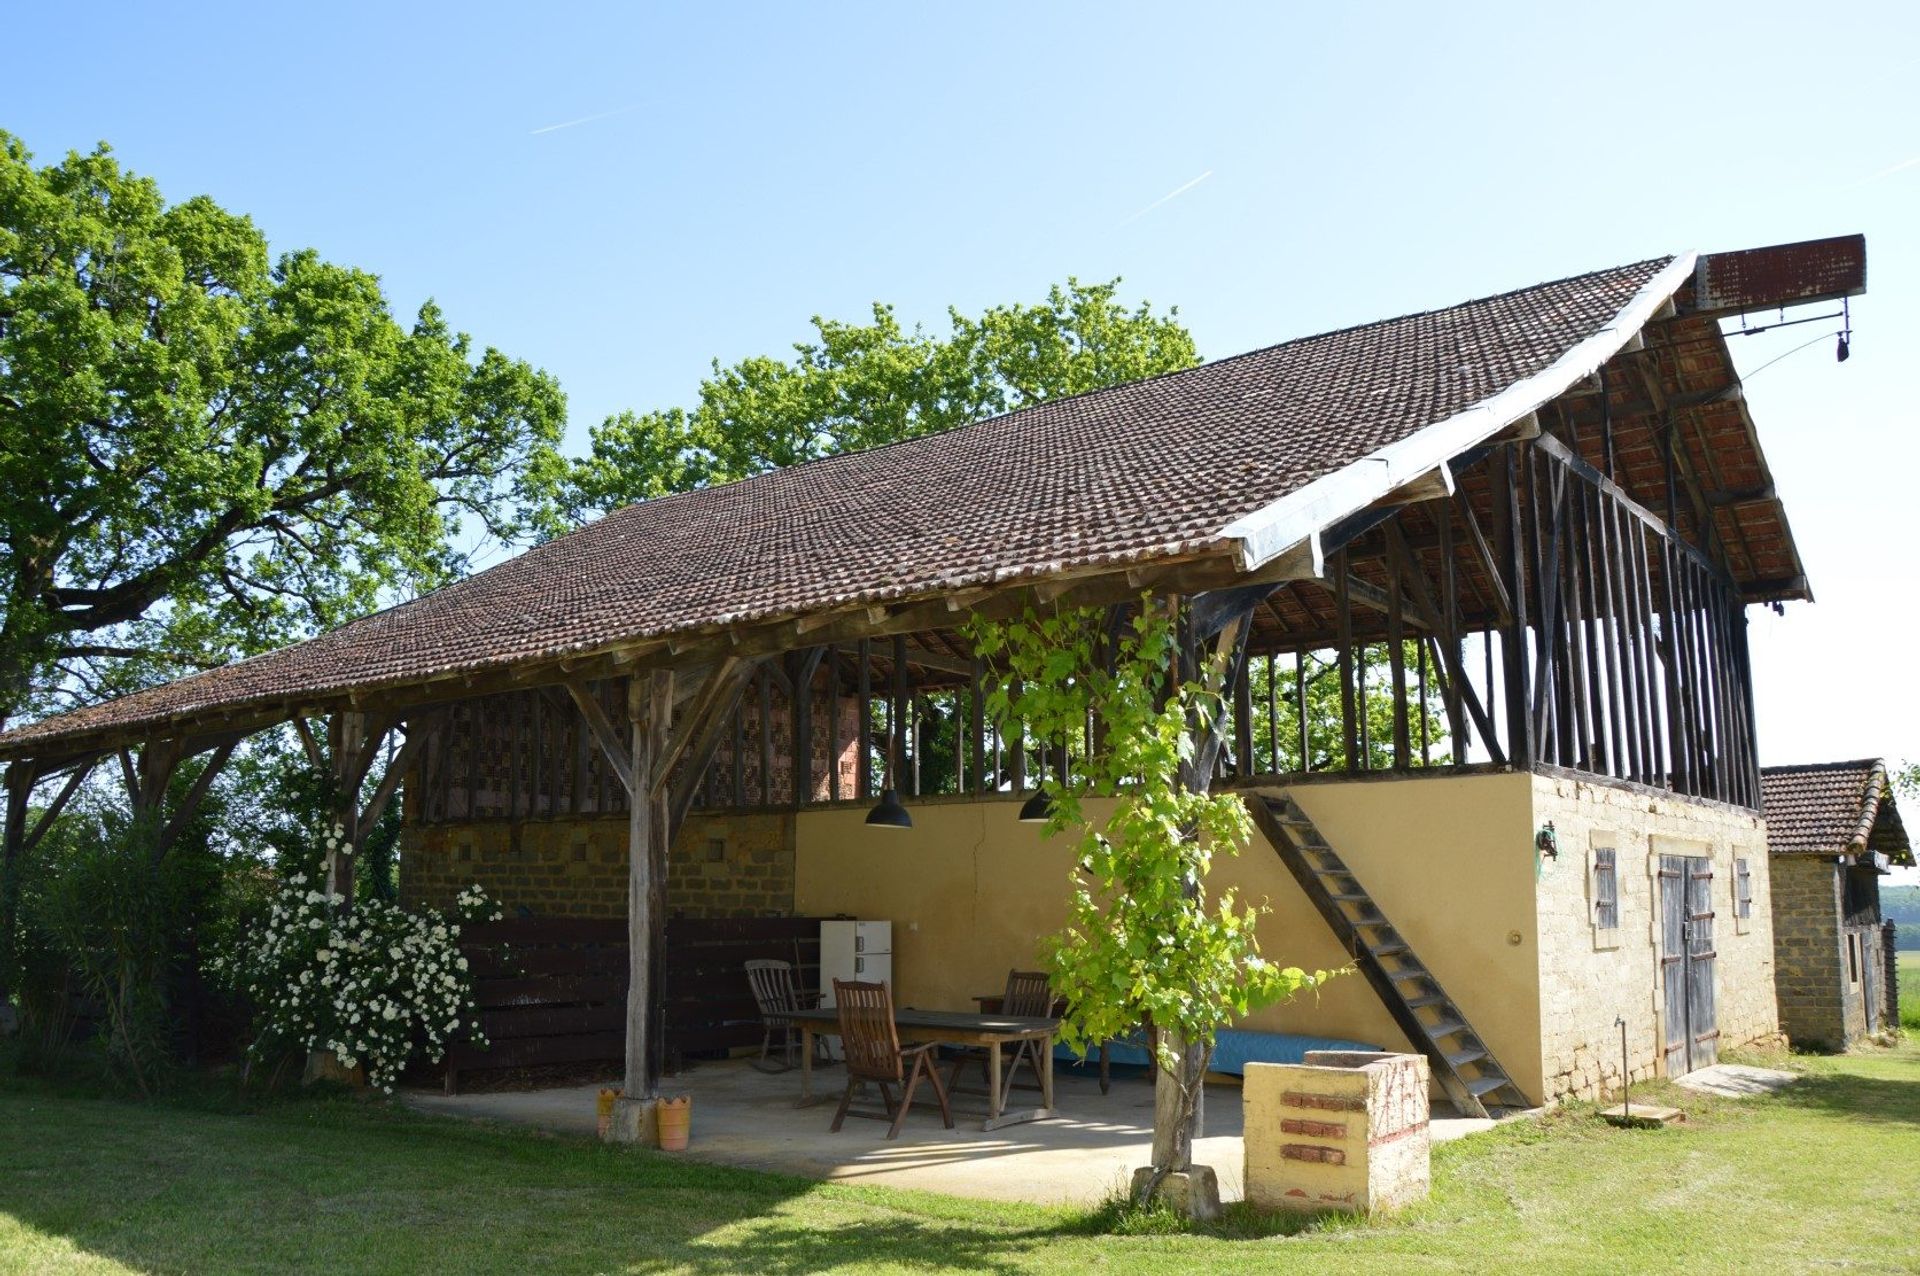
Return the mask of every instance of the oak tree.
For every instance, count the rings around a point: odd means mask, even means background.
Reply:
[[[300,250],[273,257],[253,221],[200,196],[169,205],[153,181],[122,168],[106,146],[38,168],[20,140],[0,132],[0,719],[93,699],[281,644],[346,621],[390,597],[448,581],[461,567],[454,543],[523,522],[528,464],[551,453],[564,422],[564,399],[553,377],[455,332],[431,302],[406,326],[394,318],[376,276]]]

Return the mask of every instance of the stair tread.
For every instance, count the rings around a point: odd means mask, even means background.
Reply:
[[[1493,1072],[1476,1078],[1466,1083],[1467,1090],[1478,1098],[1510,1084],[1508,1078],[1502,1073]]]
[[[1445,1053],[1444,1056],[1450,1066],[1457,1069],[1465,1064],[1488,1058],[1488,1052],[1483,1048],[1475,1047],[1458,1051]]]
[[[1429,1037],[1437,1038],[1454,1035],[1460,1033],[1470,1031],[1469,1025],[1457,1019],[1448,1019],[1429,1025],[1425,1025],[1425,1029]]]
[[[1431,979],[1431,974],[1424,967],[1418,966],[1397,969],[1385,972],[1389,979],[1396,981],[1418,977]]]
[[[1407,1000],[1405,1004],[1412,1009],[1417,1009],[1450,1003],[1451,998],[1442,991]]]
[[[1392,941],[1375,946],[1370,946],[1369,950],[1373,956],[1387,956],[1410,952],[1410,946],[1404,941]]]

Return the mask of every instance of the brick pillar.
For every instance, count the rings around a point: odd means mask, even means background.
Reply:
[[[1246,1067],[1243,1092],[1246,1197],[1258,1207],[1306,1212],[1391,1210],[1426,1198],[1430,1186],[1429,1065],[1423,1055],[1364,1052],[1315,1051],[1300,1065],[1250,1063]]]

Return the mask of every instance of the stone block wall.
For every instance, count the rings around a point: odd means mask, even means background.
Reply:
[[[477,882],[513,913],[523,906],[539,916],[624,917],[627,903],[627,820],[623,817],[406,825],[401,836],[400,895],[409,906],[448,907],[460,889]],[[667,912],[699,917],[792,915],[794,887],[793,815],[781,811],[689,816],[669,853]]]
[[[1559,855],[1538,857],[1536,879],[1542,1067],[1546,1099],[1597,1098],[1620,1087],[1621,1047],[1616,1015],[1627,1020],[1629,1079],[1638,1081],[1662,1074],[1665,1006],[1659,961],[1661,956],[1658,862],[1661,855],[1705,856],[1713,866],[1716,1009],[1721,1049],[1777,1044],[1780,1018],[1774,983],[1775,949],[1769,906],[1769,869],[1764,822],[1754,812],[1612,782],[1541,775],[1534,778],[1536,825],[1555,824]],[[1591,871],[1593,849],[1611,845],[1617,866],[1618,927],[1596,926]],[[1744,858],[1751,876],[1751,914],[1742,920],[1735,915],[1735,861]]]
[[[1811,1049],[1843,1049],[1849,1037],[1846,958],[1841,922],[1841,871],[1831,858],[1812,856],[1780,856],[1772,864],[1777,991],[1783,1028],[1796,1047]]]

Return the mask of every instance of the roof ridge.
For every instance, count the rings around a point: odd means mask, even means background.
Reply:
[[[1867,767],[1876,767],[1885,768],[1885,757],[1867,757],[1858,759],[1775,765],[1761,767],[1761,775],[1837,770]]]
[[[611,517],[624,511],[751,483],[774,474],[792,473],[831,462],[869,455],[934,438],[956,435],[1033,411],[1129,390],[1230,365],[1279,350],[1433,316],[1619,272],[1673,262],[1674,253],[1580,272],[1438,306],[1310,333],[1144,377],[1049,398],[972,421],[871,446],[806,459],[722,483],[628,503],[606,512],[602,517]],[[562,540],[588,525],[553,539]]]

